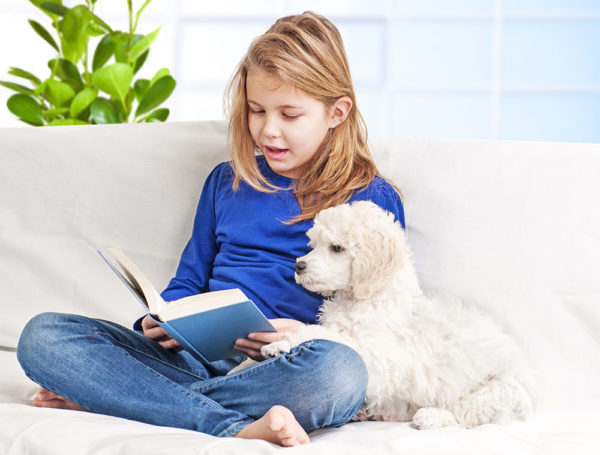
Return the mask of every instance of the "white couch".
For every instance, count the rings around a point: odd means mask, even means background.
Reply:
[[[425,289],[452,293],[490,312],[523,346],[538,374],[538,409],[528,422],[485,426],[470,430],[454,428],[419,432],[406,423],[363,422],[315,432],[310,445],[294,449],[294,453],[502,454],[600,454],[600,182],[600,145],[393,138],[374,138],[372,144],[380,170],[401,188],[405,202],[408,235],[414,250],[417,269]],[[88,413],[34,408],[29,402],[36,387],[21,373],[14,351],[20,331],[29,318],[41,311],[64,311],[111,319],[129,326],[139,314],[137,303],[96,254],[97,247],[119,246],[131,254],[159,289],[172,275],[191,229],[192,218],[205,176],[215,164],[228,158],[224,124],[217,121],[160,124],[0,129],[0,303],[2,311],[0,345],[0,454],[149,454],[273,453],[285,450],[261,441],[220,439],[190,431],[159,427]]]

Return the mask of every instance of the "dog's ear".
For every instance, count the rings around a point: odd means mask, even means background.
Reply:
[[[378,207],[365,207],[363,202],[362,210],[356,212],[357,222],[353,235],[353,241],[352,284],[354,296],[359,299],[365,299],[386,287],[393,273],[404,265],[404,257],[406,253],[402,239],[403,234],[402,229],[394,220],[393,214],[386,212]]]

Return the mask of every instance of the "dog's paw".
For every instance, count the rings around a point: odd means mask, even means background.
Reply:
[[[261,348],[261,354],[265,357],[269,358],[270,357],[274,357],[284,352],[289,352],[291,349],[291,343],[285,337],[283,340],[266,345]]]
[[[421,408],[413,415],[412,423],[418,430],[426,430],[440,428],[447,426],[454,426],[458,425],[456,419],[452,413],[444,409],[429,407],[431,408]]]

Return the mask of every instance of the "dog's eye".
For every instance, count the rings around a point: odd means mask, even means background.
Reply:
[[[331,245],[331,250],[334,252],[339,253],[343,251],[345,249],[340,245],[336,244],[332,244],[334,245]]]

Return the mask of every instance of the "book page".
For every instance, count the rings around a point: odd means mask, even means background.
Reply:
[[[165,308],[166,304],[160,295],[148,279],[128,256],[119,248],[109,248],[108,250],[114,257],[125,273],[128,279],[143,295],[147,304],[150,314],[160,314],[163,309]]]
[[[149,310],[147,301],[140,288],[133,283],[132,283],[123,269],[117,263],[110,260],[102,253],[99,249],[97,252],[110,268],[134,295],[144,309],[147,313]]]
[[[249,300],[243,292],[239,289],[231,289],[227,290],[215,291],[189,296],[176,301],[167,303],[160,315],[163,320],[168,320],[214,309],[242,302]]]

